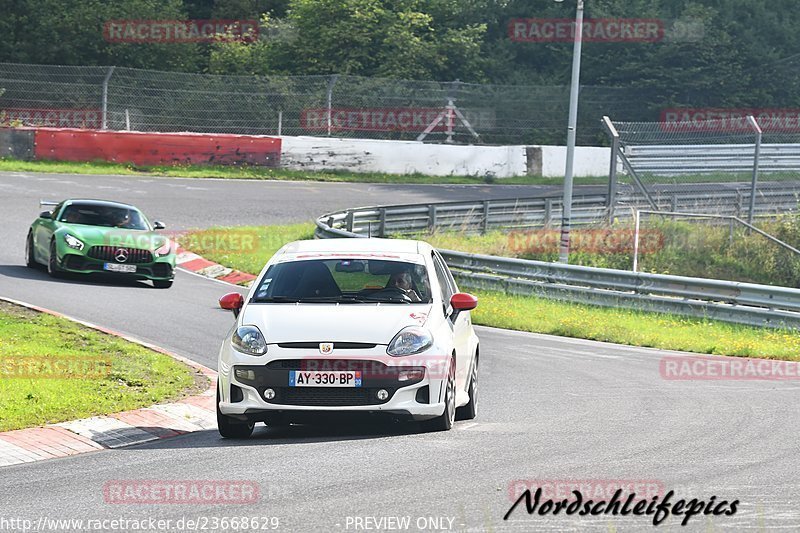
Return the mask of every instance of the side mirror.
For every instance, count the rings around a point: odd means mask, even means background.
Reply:
[[[52,211],[44,211],[39,214],[39,218],[46,219],[52,219],[53,215]]]
[[[154,231],[155,230],[161,230],[166,229],[166,227],[162,222],[158,221],[154,221],[153,224]]]
[[[234,314],[237,318],[244,304],[244,299],[242,295],[238,293],[229,293],[219,298],[219,304],[222,309],[231,310]]]
[[[466,311],[474,309],[477,307],[478,301],[476,297],[470,294],[466,293],[457,293],[452,296],[450,301],[452,308],[456,311]]]

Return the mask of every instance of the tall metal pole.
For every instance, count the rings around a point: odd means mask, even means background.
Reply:
[[[102,99],[101,106],[102,104],[101,119],[101,126],[103,130],[107,130],[107,118],[108,96],[108,87],[109,81],[112,75],[115,68],[114,66],[110,66],[108,70],[102,84]]]
[[[581,56],[584,0],[577,0],[577,7],[575,29],[570,97],[570,102],[566,162],[563,198],[561,232],[559,252],[559,262],[564,263],[569,263],[570,232],[573,183],[574,155],[575,151],[579,88],[580,82],[580,64]]]
[[[760,160],[760,151],[762,139],[762,130],[755,118],[751,114],[747,118],[749,123],[756,133],[754,149],[753,167],[748,214],[747,222],[752,225],[755,211],[755,203]]]

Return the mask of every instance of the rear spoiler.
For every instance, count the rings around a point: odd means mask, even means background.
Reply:
[[[41,199],[39,203],[40,207],[52,207],[58,205],[58,202],[52,201],[42,200]]]

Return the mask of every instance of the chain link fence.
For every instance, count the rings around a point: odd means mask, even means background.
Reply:
[[[797,117],[773,116],[767,112],[756,115],[744,113],[706,120],[684,120],[653,122],[606,121],[606,129],[625,172],[619,176],[620,190],[627,188],[646,197],[652,208],[660,210],[730,215],[753,221],[756,216],[782,213],[796,209],[800,198],[800,130],[797,126]]]
[[[60,66],[0,63],[0,87],[6,90],[0,98],[0,123],[100,128],[143,131],[180,131],[279,135],[301,135],[416,140],[433,123],[439,120],[422,139],[426,141],[480,144],[565,144],[569,91],[563,86],[484,85],[453,82],[406,81],[338,75],[328,76],[224,76],[109,67]],[[628,120],[641,120],[658,115],[658,109],[648,107],[646,94],[636,89],[582,86],[578,135],[580,144],[595,145],[606,141],[598,120],[605,114]]]

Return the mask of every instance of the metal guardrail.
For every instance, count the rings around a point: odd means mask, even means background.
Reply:
[[[643,273],[483,255],[447,250],[440,250],[460,285],[469,289],[497,290],[512,294],[545,297],[551,299],[609,307],[625,308],[707,318],[748,325],[800,329],[800,289],[699,278]],[[469,215],[460,222],[489,227],[507,219],[519,224],[520,220],[510,216],[508,210],[515,205],[539,206],[532,198],[513,201],[495,201],[404,206],[363,207],[324,215],[316,220],[315,237],[320,238],[366,237],[419,232],[432,227],[441,228],[441,220],[457,219],[456,213]],[[522,219],[533,220],[528,213]]]
[[[346,231],[365,236],[382,237],[393,235],[411,235],[429,231],[462,231],[468,233],[482,233],[492,230],[509,230],[547,227],[560,224],[562,199],[556,196],[428,204],[415,204],[373,207],[360,207],[325,215],[321,218],[329,228]],[[713,193],[700,194],[680,191],[658,191],[652,198],[658,208],[667,211],[712,212],[720,215],[741,217],[747,212],[750,201],[749,190],[721,189]],[[755,212],[758,217],[796,210],[800,201],[800,189],[794,187],[762,189],[757,194],[761,201],[757,202]],[[606,221],[610,212],[607,194],[574,196],[572,208],[572,224],[576,226],[594,224]],[[634,210],[646,208],[650,205],[646,198],[637,194],[622,193],[617,195],[614,216],[620,219],[633,217]]]
[[[649,173],[665,176],[685,174],[697,174],[717,172],[752,172],[754,162],[754,144],[696,144],[688,145],[678,144],[676,145],[625,145],[623,151],[628,160],[638,173]],[[800,167],[800,144],[760,144],[759,173],[781,172],[797,172]]]

